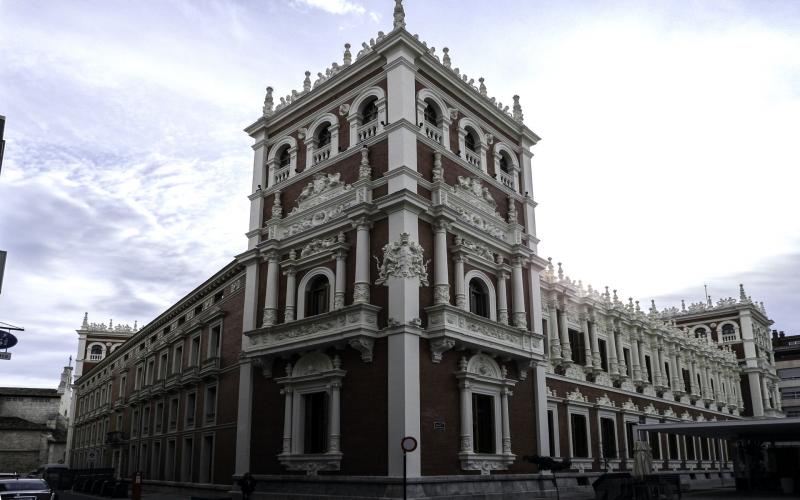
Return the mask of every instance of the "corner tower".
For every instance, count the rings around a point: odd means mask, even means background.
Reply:
[[[268,87],[261,116],[245,130],[255,141],[248,250],[238,257],[247,270],[240,381],[236,471],[275,475],[298,470],[352,476],[400,476],[404,470],[400,438],[414,436],[420,446],[407,456],[409,477],[534,470],[516,457],[541,451],[547,440],[546,397],[539,274],[548,264],[537,255],[530,148],[540,139],[524,125],[519,96],[514,96],[512,110],[488,96],[483,77],[476,83],[452,64],[447,47],[441,55],[406,29],[402,2],[395,2],[393,29],[361,45],[355,56],[346,43],[343,60],[312,79],[307,70],[302,91],[293,91],[276,105],[272,87]]]

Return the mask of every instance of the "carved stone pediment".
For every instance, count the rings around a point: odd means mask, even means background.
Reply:
[[[319,173],[314,175],[313,180],[306,185],[301,192],[296,201],[297,205],[289,215],[311,208],[350,190],[352,187],[344,183],[340,178],[340,173],[334,173],[330,174],[324,173]]]
[[[576,387],[574,391],[567,393],[567,399],[572,401],[587,403],[589,398],[580,392],[580,388]]]
[[[304,257],[322,252],[326,250],[340,242],[345,238],[342,234],[337,236],[332,236],[327,238],[315,239],[310,242],[301,249],[300,256]]]
[[[636,411],[640,411],[638,406],[637,406],[629,397],[628,400],[623,403],[622,408],[626,410]]]
[[[464,239],[460,237],[456,236],[456,245],[457,245],[465,249],[479,257],[492,263],[495,263],[495,254],[484,245]]]
[[[652,415],[658,415],[658,412],[651,402],[644,409],[644,413]]]
[[[608,396],[605,392],[604,394],[596,399],[596,404],[600,406],[611,407],[615,407],[616,405]]]
[[[488,188],[483,186],[482,181],[476,178],[458,176],[458,184],[454,186],[454,193],[458,196],[467,200],[476,202],[479,206],[489,213],[493,213],[500,217],[496,210],[496,203]]]

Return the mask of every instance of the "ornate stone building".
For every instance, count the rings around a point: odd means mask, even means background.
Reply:
[[[355,55],[346,44],[342,63],[334,65],[276,103],[268,87],[261,116],[245,130],[253,138],[254,162],[247,250],[217,274],[143,328],[78,380],[75,458],[80,465],[91,450],[125,474],[140,468],[151,485],[230,488],[232,478],[249,471],[257,476],[261,493],[300,491],[333,495],[396,496],[396,478],[404,472],[402,437],[413,436],[420,446],[404,458],[417,495],[438,496],[510,490],[526,495],[552,484],[539,476],[492,479],[501,474],[537,474],[537,468],[523,457],[537,454],[572,458],[572,482],[585,482],[588,473],[632,468],[633,424],[655,421],[732,419],[745,414],[776,415],[771,349],[760,336],[770,324],[762,308],[746,298],[677,310],[643,312],[632,300],[624,305],[615,294],[585,289],[538,255],[531,149],[540,138],[525,125],[518,95],[510,108],[489,97],[482,77],[477,83],[453,65],[447,47],[440,54],[406,29],[401,1],[395,3],[393,30],[363,44]],[[651,435],[657,469],[671,469],[717,481],[731,470],[729,450],[720,440]],[[335,481],[307,481],[305,475],[327,475]]]

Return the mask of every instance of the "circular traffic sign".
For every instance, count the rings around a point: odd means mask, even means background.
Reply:
[[[402,438],[401,443],[401,447],[404,452],[412,452],[417,448],[418,444],[417,440],[414,437],[408,436]]]
[[[14,335],[9,332],[0,331],[0,349],[7,349],[13,347],[17,344],[18,340]]]

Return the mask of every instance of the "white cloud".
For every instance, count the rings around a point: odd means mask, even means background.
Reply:
[[[347,0],[291,0],[290,4],[293,6],[306,6],[320,9],[328,13],[341,15],[346,14],[357,14],[362,15],[367,12],[364,6]]]

